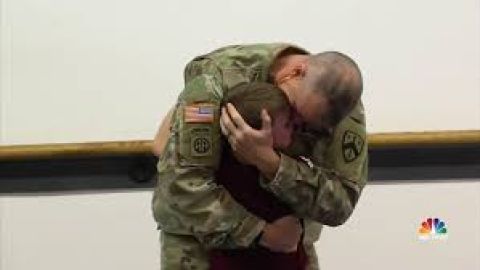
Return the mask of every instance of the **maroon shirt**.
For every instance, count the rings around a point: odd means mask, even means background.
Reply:
[[[270,223],[281,217],[292,214],[292,210],[284,203],[280,201],[271,193],[260,187],[259,180],[259,172],[255,167],[242,164],[234,158],[229,147],[225,148],[219,168],[216,173],[216,179],[217,183],[224,186],[235,200],[247,209],[251,213],[265,220]],[[307,262],[307,258],[302,245],[300,243],[297,252],[287,253],[283,253],[273,252],[265,248],[258,246],[246,249],[222,250],[217,249],[210,252],[210,270],[262,269],[266,270],[270,269],[281,270],[304,270]]]

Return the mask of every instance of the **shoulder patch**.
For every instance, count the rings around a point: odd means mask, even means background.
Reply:
[[[200,128],[196,128],[192,129],[191,134],[190,152],[192,156],[198,157],[207,156],[211,156],[212,154],[212,131],[210,127],[198,127]]]
[[[342,144],[342,149],[344,161],[348,163],[354,161],[362,152],[365,144],[364,140],[361,136],[356,133],[349,130],[346,130],[343,135]]]

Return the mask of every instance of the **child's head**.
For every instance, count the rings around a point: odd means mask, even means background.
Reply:
[[[262,125],[261,113],[262,109],[266,109],[272,120],[272,132],[275,148],[284,149],[291,143],[291,136],[293,129],[293,113],[285,93],[280,89],[271,84],[258,82],[252,83],[242,83],[232,88],[225,94],[224,103],[231,103],[237,110],[243,118],[252,128],[261,129]]]

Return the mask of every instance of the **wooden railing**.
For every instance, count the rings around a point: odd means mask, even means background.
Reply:
[[[149,155],[151,152],[152,141],[148,140],[139,140],[135,141],[122,141],[100,142],[74,143],[43,144],[35,145],[16,145],[0,146],[0,161],[13,160],[22,160],[59,158],[105,156],[144,155]],[[416,132],[388,133],[377,133],[368,135],[369,149],[396,147],[438,147],[456,145],[480,144],[480,130],[465,130],[463,131],[438,131]]]

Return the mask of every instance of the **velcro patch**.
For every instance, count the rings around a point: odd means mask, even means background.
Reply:
[[[214,104],[206,103],[201,103],[197,104],[194,104],[185,106],[184,109],[184,122],[187,123],[213,123],[214,121],[214,113],[215,109]]]
[[[190,136],[191,136],[191,142],[190,147],[191,147],[190,151],[192,156],[196,157],[207,156],[211,156],[212,154],[212,136],[211,132],[212,132],[210,127],[207,127],[203,128],[197,128],[193,129]]]
[[[349,130],[347,130],[343,135],[343,140],[342,147],[344,160],[348,163],[354,161],[361,154],[364,147],[364,141],[361,136],[356,133]]]

